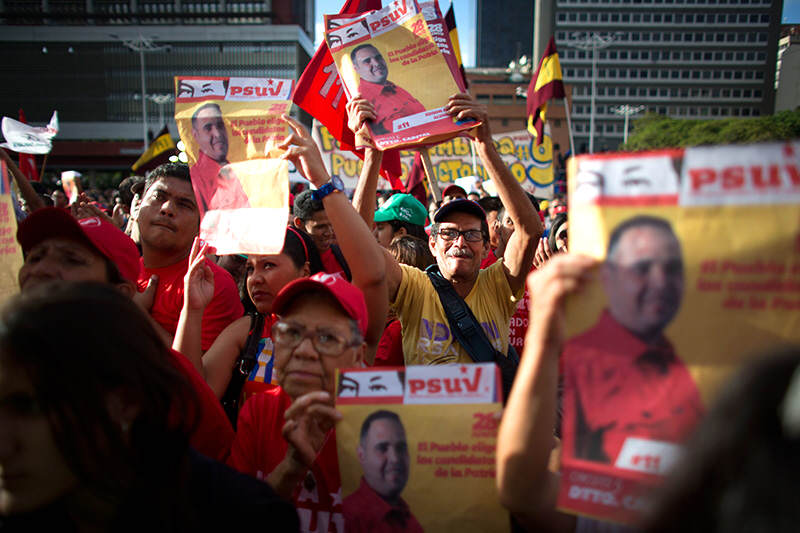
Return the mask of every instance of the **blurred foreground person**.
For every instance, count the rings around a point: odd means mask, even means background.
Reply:
[[[191,450],[187,436],[198,421],[184,416],[178,424],[175,413],[191,412],[194,392],[188,381],[171,362],[166,346],[145,314],[130,299],[108,284],[63,282],[40,285],[11,300],[0,316],[0,531],[220,531],[254,527],[261,516],[269,516],[274,530],[297,531],[297,517],[291,505],[279,499],[267,485],[245,477]],[[41,335],[45,323],[48,335]]]
[[[649,532],[685,531],[692,532],[784,532],[797,531],[800,518],[797,496],[800,486],[797,476],[800,469],[800,350],[796,347],[781,350],[766,357],[759,357],[744,368],[722,388],[715,404],[687,444],[686,452],[662,488],[653,513],[649,516],[644,529]]]

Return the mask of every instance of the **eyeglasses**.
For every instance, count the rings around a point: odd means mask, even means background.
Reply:
[[[344,339],[335,332],[323,328],[322,327],[308,332],[304,326],[284,321],[279,321],[273,325],[271,332],[273,341],[276,346],[280,345],[289,349],[293,349],[300,345],[305,338],[310,338],[313,346],[320,355],[329,356],[339,356],[346,348],[359,345],[363,340],[357,337],[351,340]]]
[[[481,230],[473,229],[463,231],[452,228],[440,228],[438,231],[438,235],[442,237],[445,241],[455,241],[459,236],[463,236],[466,241],[471,242],[476,242],[483,241],[483,235]]]

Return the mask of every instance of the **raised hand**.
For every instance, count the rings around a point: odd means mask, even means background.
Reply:
[[[214,295],[214,273],[206,261],[206,254],[211,252],[211,248],[206,242],[202,241],[199,237],[195,237],[189,257],[189,266],[186,274],[184,277],[184,303],[190,310],[204,310],[206,306],[210,303]]]
[[[287,151],[280,158],[291,161],[304,177],[310,181],[317,187],[324,185],[330,178],[324,164],[318,148],[307,129],[300,123],[287,115],[283,115],[282,120],[288,124],[293,131],[277,148]]]
[[[289,444],[289,449],[287,453],[297,464],[309,469],[313,464],[317,455],[329,437],[328,432],[343,417],[333,406],[333,401],[331,395],[324,391],[316,391],[302,395],[296,399],[286,411],[284,416],[286,421],[282,430],[283,436]]]
[[[476,130],[476,137],[478,141],[491,143],[492,139],[489,123],[487,107],[476,102],[472,96],[466,93],[458,93],[450,97],[445,107],[445,111],[458,120],[473,119],[481,123]]]
[[[534,255],[533,266],[537,269],[542,268],[547,261],[552,257],[553,253],[550,251],[548,239],[545,237],[540,238]]]

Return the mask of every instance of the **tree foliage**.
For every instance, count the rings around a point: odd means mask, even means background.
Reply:
[[[784,140],[800,138],[800,110],[782,112],[768,116],[749,118],[731,118],[716,120],[695,120],[675,119],[653,113],[649,113],[633,121],[633,130],[625,144],[620,149],[631,151],[647,150],[718,144],[734,144]]]

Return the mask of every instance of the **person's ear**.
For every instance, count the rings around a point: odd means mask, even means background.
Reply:
[[[428,243],[429,245],[429,249],[434,258],[436,257],[436,236],[432,233],[429,237]]]
[[[483,261],[487,258],[491,248],[489,240],[484,240],[483,243],[481,256]]]
[[[304,231],[305,230],[303,222],[301,218],[296,216],[293,219],[293,223],[295,227],[299,229]]]
[[[396,231],[395,231],[392,237],[392,239],[404,236],[408,233],[405,227],[401,227]]]
[[[361,367],[365,360],[367,346],[366,342],[362,342],[359,346],[356,347],[354,355],[353,363],[352,367]]]
[[[366,454],[362,444],[358,443],[360,444],[357,447],[357,456],[360,463],[362,464],[365,462]]]
[[[307,260],[303,265],[302,270],[301,268],[302,276],[303,277],[309,277],[310,275],[310,264]]]

